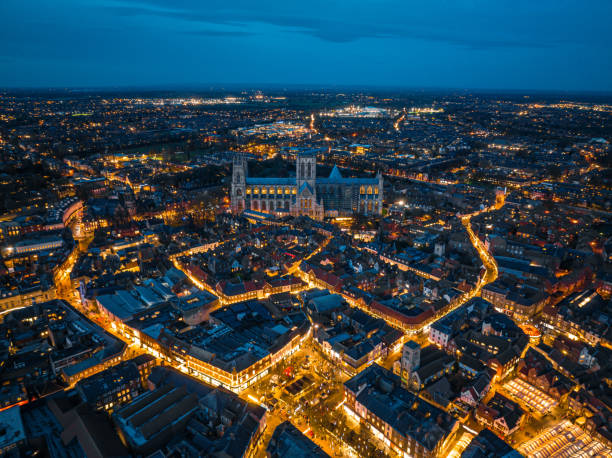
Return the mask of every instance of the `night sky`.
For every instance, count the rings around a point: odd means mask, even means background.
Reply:
[[[323,0],[292,1],[244,0],[235,1],[179,0],[0,0],[0,87],[48,87],[155,86],[223,84],[265,84],[331,86],[383,86],[417,88],[516,89],[583,91],[612,91],[612,1],[566,0],[395,0],[345,1]]]

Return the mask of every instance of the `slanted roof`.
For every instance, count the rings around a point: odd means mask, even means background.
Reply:
[[[308,182],[304,182],[300,187],[298,190],[298,194],[304,194],[308,195],[306,192],[307,190],[310,195],[314,195],[314,192]]]
[[[342,180],[343,177],[342,176],[339,169],[338,168],[335,164],[329,176],[329,180]]]

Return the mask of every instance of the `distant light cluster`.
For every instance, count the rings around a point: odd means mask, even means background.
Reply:
[[[257,124],[253,126],[239,128],[235,130],[236,134],[248,136],[255,135],[264,135],[270,137],[297,137],[305,135],[311,132],[310,129],[303,125],[282,121],[265,124]]]
[[[390,117],[395,115],[396,111],[378,107],[370,106],[361,107],[357,105],[349,105],[349,106],[339,109],[320,113],[321,116],[332,117],[368,118]]]

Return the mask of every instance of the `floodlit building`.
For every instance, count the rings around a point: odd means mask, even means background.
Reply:
[[[421,349],[417,342],[412,341],[408,341],[402,348],[402,356],[401,360],[403,369],[411,372],[415,370],[420,364],[420,357]]]
[[[388,447],[403,456],[437,457],[452,440],[457,430],[459,423],[447,413],[415,395],[401,386],[400,378],[380,366],[374,364],[344,383],[345,400],[344,409],[355,420],[368,426],[372,433]]]
[[[328,216],[350,215],[356,213],[379,216],[382,212],[383,192],[383,179],[380,173],[374,178],[344,178],[335,165],[328,178],[316,177],[316,152],[307,151],[298,154],[296,164],[296,178],[257,178],[248,176],[247,163],[243,155],[234,159],[231,191],[232,211],[236,213],[248,210],[297,216],[308,216],[319,219]]]
[[[149,381],[151,390],[139,396],[113,414],[113,418],[123,442],[134,454],[168,456],[201,456],[203,451],[205,456],[230,457],[239,457],[250,456],[253,447],[259,439],[266,425],[266,410],[262,407],[245,402],[229,391],[199,383],[195,380],[172,369],[158,367],[153,370]]]

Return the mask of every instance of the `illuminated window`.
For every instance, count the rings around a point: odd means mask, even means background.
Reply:
[[[282,194],[283,192],[283,191],[281,187],[278,187],[277,190],[277,194]]]
[[[253,190],[254,194],[258,194],[259,193],[259,189],[260,188],[257,187],[253,188]]]
[[[286,195],[287,194],[290,194],[291,192],[290,188],[288,187],[286,187],[284,191]]]
[[[297,192],[296,188],[293,188],[292,190],[292,194],[294,194],[294,196]]]
[[[266,187],[262,187],[261,189],[261,193],[263,194],[267,194],[267,189]]]
[[[379,188],[377,187],[374,188],[374,192],[377,196],[379,193]]]
[[[246,190],[246,194],[251,194],[251,189],[249,186]]]
[[[275,189],[276,188],[272,187],[269,189],[269,193],[271,194],[275,194]]]
[[[360,188],[360,194],[365,194],[365,186],[362,185]]]
[[[369,186],[367,188],[367,194],[372,194],[372,188],[373,187]]]

